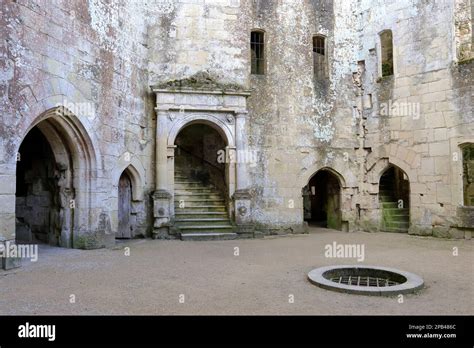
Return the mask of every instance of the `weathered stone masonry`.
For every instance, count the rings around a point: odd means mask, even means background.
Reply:
[[[2,0],[0,25],[0,242],[13,241],[20,235],[33,238],[48,234],[48,242],[68,247],[95,248],[113,244],[118,227],[126,221],[133,237],[179,238],[175,225],[174,176],[175,138],[184,127],[193,124],[208,124],[221,134],[226,143],[226,156],[246,153],[256,157],[256,164],[238,160],[225,165],[225,209],[239,237],[305,232],[306,222],[313,223],[308,202],[312,202],[321,221],[336,219],[335,226],[345,231],[361,230],[372,231],[384,230],[386,222],[414,234],[470,239],[473,228],[472,187],[472,148],[474,142],[473,87],[472,0],[412,1],[279,0],[219,0],[89,1]],[[38,140],[53,159],[41,183],[25,174],[17,178],[20,147],[31,130],[40,132],[46,140]],[[250,31],[264,32],[264,75],[250,75]],[[325,38],[327,79],[314,78],[312,41],[314,34]],[[381,77],[381,32],[391,30],[393,45],[393,75]],[[409,195],[400,202],[390,181],[381,190],[381,176],[393,167],[409,187]],[[125,218],[119,207],[119,183],[124,171],[130,183],[130,207]],[[337,198],[314,202],[322,172],[327,174]],[[36,205],[51,213],[41,221]],[[12,267],[16,261],[3,259],[3,267]],[[26,155],[22,166],[35,166]]]

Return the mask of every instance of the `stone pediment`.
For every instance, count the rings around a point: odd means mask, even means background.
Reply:
[[[211,75],[207,72],[199,72],[187,78],[167,81],[155,85],[151,87],[156,90],[187,91],[201,91],[244,92],[246,91],[243,86],[237,84],[229,83],[223,83],[218,81],[215,77]]]

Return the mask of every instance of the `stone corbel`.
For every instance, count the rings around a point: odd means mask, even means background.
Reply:
[[[175,149],[178,147],[175,145],[168,145],[167,150],[167,157],[170,158],[174,157],[175,155]]]

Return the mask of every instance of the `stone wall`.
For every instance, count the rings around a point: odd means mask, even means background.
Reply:
[[[1,9],[0,30],[2,39],[0,45],[0,240],[14,239],[15,225],[15,173],[17,152],[26,133],[51,110],[59,105],[70,111],[85,138],[90,138],[90,144],[81,144],[78,138],[71,141],[71,151],[80,146],[87,147],[88,152],[94,154],[94,172],[85,174],[91,178],[87,202],[80,202],[77,209],[88,206],[82,220],[77,222],[77,228],[84,238],[78,238],[79,245],[92,247],[103,245],[104,233],[113,234],[117,227],[117,199],[118,179],[125,168],[133,163],[135,173],[140,173],[141,190],[147,194],[153,187],[153,101],[148,86],[148,73],[147,24],[142,18],[149,18],[146,7],[137,2],[76,1],[22,0],[16,1],[4,0]],[[148,212],[151,208],[149,198],[139,200],[140,210]],[[147,229],[149,213],[139,221],[141,230]],[[93,236],[99,233],[102,237]],[[91,236],[91,242],[86,241]]]
[[[460,152],[459,145],[465,142],[472,142],[473,125],[472,100],[472,65],[458,66],[455,62],[455,44],[452,29],[453,2],[443,1],[413,6],[406,2],[396,2],[386,8],[372,2],[366,9],[362,8],[362,16],[367,19],[372,18],[372,23],[364,28],[362,57],[373,64],[366,65],[369,76],[363,92],[371,95],[373,110],[367,136],[375,140],[374,144],[380,144],[370,156],[369,160],[374,163],[378,157],[385,157],[405,171],[409,178],[411,187],[411,233],[447,236],[464,236],[451,227],[455,225],[456,207],[462,203]],[[371,58],[370,51],[377,46],[377,34],[383,29],[393,29],[395,72],[393,77],[381,79],[374,68],[376,57]],[[406,107],[402,113],[394,107],[391,114],[383,113],[382,106],[390,103],[394,106]],[[373,183],[378,179],[374,176]]]
[[[342,187],[342,220],[349,224],[349,229],[379,230],[381,214],[377,195],[380,176],[389,164],[397,165],[408,175],[411,186],[411,233],[446,235],[457,235],[452,227],[456,225],[456,207],[462,203],[461,171],[460,162],[453,161],[461,143],[472,141],[472,104],[470,94],[472,87],[472,68],[469,63],[458,66],[456,51],[470,33],[469,3],[444,1],[428,3],[404,1],[391,2],[375,1],[350,2],[344,1],[220,1],[181,1],[168,14],[161,16],[151,36],[155,53],[151,59],[151,80],[179,78],[205,69],[225,82],[236,82],[253,91],[249,99],[250,121],[250,150],[258,153],[258,165],[252,168],[252,177],[254,221],[267,233],[299,231],[303,220],[301,190],[318,169],[329,167],[339,174]],[[265,31],[266,75],[250,75],[249,33],[253,28]],[[323,84],[313,79],[312,35],[323,34],[327,39],[329,77]],[[394,76],[381,79],[379,33],[388,29],[392,30],[394,50]],[[453,18],[464,19],[461,32],[453,24]],[[224,58],[216,62],[217,51]],[[155,42],[164,36],[165,44]]]
[[[253,220],[263,233],[290,233],[304,230],[302,189],[319,169],[329,168],[337,175],[341,186],[341,219],[347,229],[379,230],[381,215],[378,196],[379,178],[390,163],[406,172],[410,182],[411,233],[430,235],[462,237],[470,231],[459,218],[458,209],[463,203],[461,145],[474,142],[472,102],[472,3],[468,0],[443,1],[321,0],[290,1],[254,0],[165,0],[110,2],[99,0],[77,1],[7,1],[1,10],[0,77],[0,239],[14,239],[16,153],[25,135],[44,113],[59,105],[65,105],[89,140],[85,145],[96,161],[91,177],[89,217],[79,224],[84,235],[114,231],[117,226],[117,184],[122,171],[132,164],[132,186],[140,189],[134,193],[134,210],[143,212],[138,221],[139,234],[149,234],[152,218],[149,195],[155,188],[155,104],[149,86],[206,71],[221,83],[238,85],[253,92],[249,100],[249,152],[257,152],[257,165],[250,167]],[[265,31],[266,75],[250,75],[250,32],[253,28]],[[316,81],[313,76],[312,36],[324,35],[327,43],[328,75],[326,81]],[[388,28],[393,32],[394,75],[381,78],[379,33]]]

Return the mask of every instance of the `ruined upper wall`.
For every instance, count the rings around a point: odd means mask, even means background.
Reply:
[[[182,0],[161,0],[162,6],[157,9],[150,26],[148,43],[150,60],[149,66],[150,72],[150,85],[169,80],[185,78],[201,71],[207,71],[223,83],[233,83],[245,86],[248,78],[245,51],[247,44],[247,33],[243,30],[242,25],[248,15],[242,8],[241,3],[248,0],[198,0],[194,1]]]

